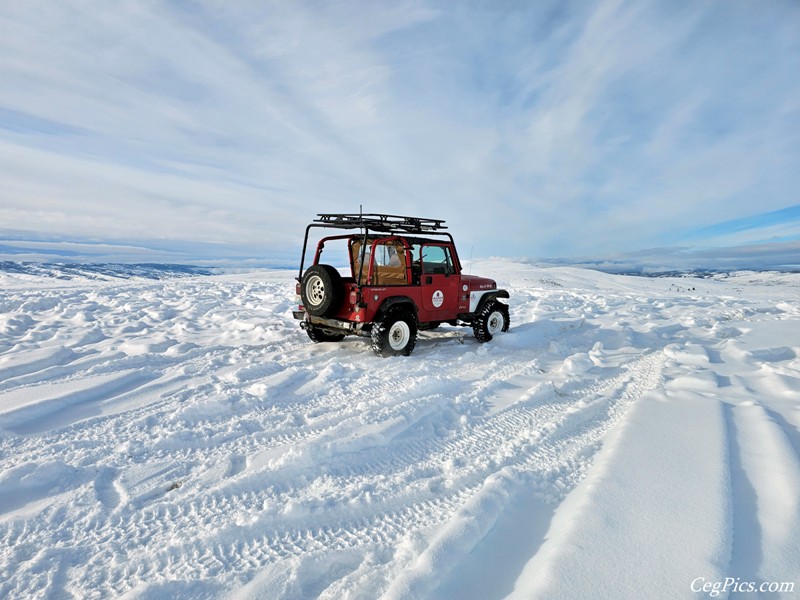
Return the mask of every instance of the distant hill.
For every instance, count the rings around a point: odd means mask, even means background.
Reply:
[[[212,275],[213,271],[209,268],[189,265],[148,263],[134,264],[106,263],[51,263],[0,261],[0,272],[41,277],[47,277],[64,280],[83,279],[103,280],[140,278],[157,280],[180,277]]]

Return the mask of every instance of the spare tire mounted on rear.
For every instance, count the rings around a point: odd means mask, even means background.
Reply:
[[[340,273],[330,265],[320,264],[309,267],[303,276],[301,284],[301,297],[305,310],[310,314],[316,316],[327,316],[334,312],[340,305],[343,297],[343,286]]]

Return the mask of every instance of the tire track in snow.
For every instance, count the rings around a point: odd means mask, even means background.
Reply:
[[[116,594],[155,577],[216,576],[226,573],[252,574],[258,566],[301,555],[325,553],[338,549],[393,546],[411,531],[427,531],[444,523],[479,490],[486,478],[507,466],[526,476],[541,495],[555,500],[573,486],[599,444],[599,440],[638,395],[654,358],[645,357],[620,374],[574,397],[547,402],[535,395],[489,417],[476,419],[463,430],[444,437],[426,434],[388,446],[357,448],[354,453],[364,456],[358,468],[349,468],[353,454],[346,445],[323,457],[334,488],[342,487],[341,497],[329,505],[303,506],[310,496],[303,469],[287,470],[297,480],[279,489],[223,490],[170,505],[167,499],[137,511],[117,510],[110,516],[89,512],[75,522],[72,538],[80,547],[99,548],[92,567],[71,584],[73,592],[103,591]],[[2,542],[13,548],[23,534],[29,544],[38,538],[47,539],[49,530],[32,524],[30,530],[7,529]],[[530,368],[530,363],[497,372],[497,380]],[[450,483],[441,481],[442,462],[450,458]],[[101,567],[114,564],[116,555],[125,547],[127,555],[124,565]],[[354,518],[347,506],[347,499],[361,503]],[[373,498],[394,498],[365,501],[363,490],[372,489]],[[186,532],[199,530],[200,534],[185,541]],[[432,481],[440,487],[425,491]],[[294,507],[286,513],[276,507]],[[153,547],[162,547],[154,559]],[[481,390],[492,382],[480,382]]]
[[[731,570],[746,580],[755,581],[755,576],[763,559],[760,542],[762,535],[756,509],[757,499],[755,490],[742,465],[742,451],[738,439],[738,432],[734,419],[733,407],[728,404],[723,404],[726,427],[728,432],[730,481],[732,506],[731,527],[732,527]]]
[[[629,408],[646,391],[661,384],[664,361],[663,352],[654,352],[634,362],[630,379],[605,401],[594,401],[580,411],[570,411],[545,443],[530,452],[520,452],[525,458],[518,465],[500,470],[485,479],[484,484],[467,505],[460,509],[418,557],[414,564],[407,564],[393,570],[400,574],[392,581],[383,598],[415,597],[426,597],[437,587],[440,577],[447,572],[480,542],[486,535],[508,503],[514,489],[530,491],[551,502],[560,500],[584,477],[594,455],[600,448],[602,440],[612,427],[621,420]],[[542,495],[543,479],[548,482],[548,475],[554,473],[561,474],[567,464],[568,480],[555,479],[556,497],[547,498],[547,491]],[[548,473],[539,464],[542,454],[558,467]]]
[[[731,482],[731,519],[732,535],[730,569],[744,580],[760,583],[767,581],[794,580],[800,573],[800,461],[792,439],[781,423],[770,418],[772,411],[751,403],[733,405],[725,403],[723,407],[729,440],[729,459]]]
[[[505,467],[512,466],[522,479],[536,487],[549,486],[548,474],[561,473],[567,463],[571,468],[578,462],[586,464],[598,446],[600,440],[633,402],[646,390],[656,385],[660,377],[661,360],[659,356],[649,356],[633,368],[629,378],[613,397],[592,404],[587,412],[577,411],[571,414],[543,440],[532,443],[530,448],[520,450],[520,455],[472,477],[470,484],[458,488],[451,494],[439,494],[421,503],[412,503],[409,507],[398,512],[378,512],[366,523],[354,529],[340,523],[335,527],[320,527],[313,529],[276,531],[249,544],[271,549],[259,556],[269,558],[274,552],[278,552],[277,560],[287,555],[298,555],[359,546],[363,544],[380,545],[390,541],[392,545],[409,532],[418,529],[429,529],[442,524],[482,487],[484,480]],[[581,479],[577,476],[573,482],[563,482],[557,494],[559,499]],[[511,434],[507,427],[497,427],[497,438],[504,438]],[[598,411],[605,412],[607,420],[598,420]],[[601,387],[599,392],[608,391],[614,384]],[[229,568],[223,560],[220,569]],[[470,444],[475,440],[465,440]],[[278,542],[270,544],[270,539]]]

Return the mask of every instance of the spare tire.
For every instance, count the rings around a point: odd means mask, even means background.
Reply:
[[[344,294],[344,289],[341,276],[335,268],[329,265],[319,264],[308,268],[302,278],[301,285],[301,297],[305,311],[314,316],[325,316],[329,315],[339,308]]]

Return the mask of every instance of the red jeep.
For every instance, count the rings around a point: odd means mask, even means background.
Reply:
[[[380,356],[409,355],[415,346],[417,331],[433,329],[444,323],[456,326],[472,326],[477,341],[485,342],[509,328],[509,307],[499,299],[509,299],[509,292],[497,288],[495,280],[463,274],[452,236],[446,232],[443,220],[379,214],[320,214],[307,228],[296,289],[300,306],[293,314],[313,342],[340,341],[347,335],[371,337],[373,350]],[[303,269],[311,228],[323,228],[359,231],[324,237],[318,243],[312,267]],[[339,249],[349,257],[350,273],[345,277],[333,266],[321,262],[326,245],[340,244]]]

